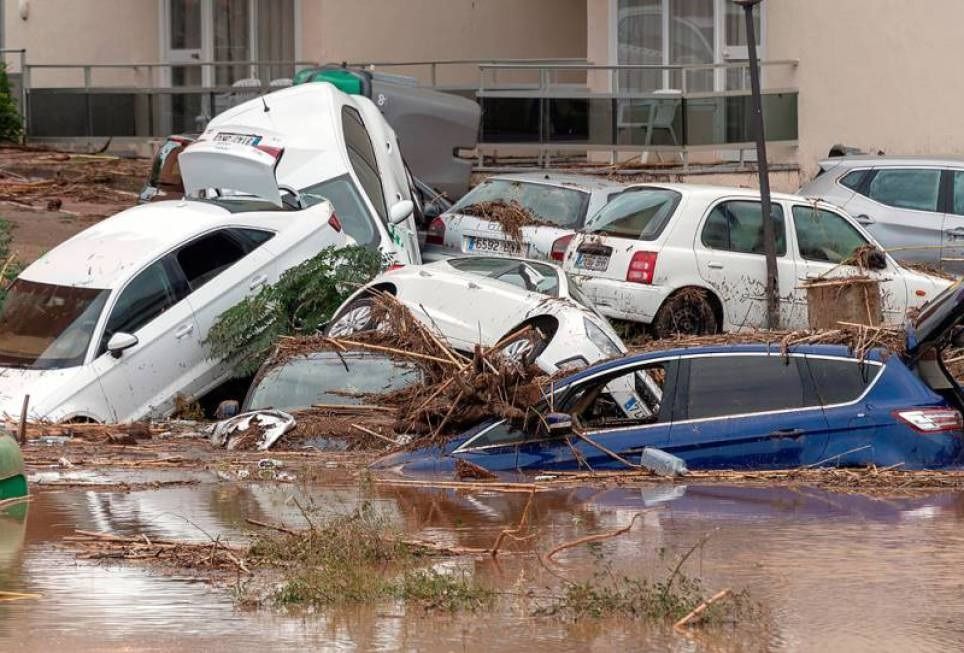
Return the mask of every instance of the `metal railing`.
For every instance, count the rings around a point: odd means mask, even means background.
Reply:
[[[360,67],[376,69],[408,69],[417,71],[428,68],[428,85],[433,88],[442,87],[446,88],[455,87],[467,88],[475,86],[467,82],[458,84],[439,84],[439,68],[471,67],[516,66],[572,65],[586,65],[591,62],[583,58],[536,58],[502,59],[490,58],[486,59],[460,59],[429,61],[386,62],[357,62],[345,64],[351,67]]]

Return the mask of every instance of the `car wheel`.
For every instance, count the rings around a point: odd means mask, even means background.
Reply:
[[[373,330],[377,327],[373,314],[373,300],[369,298],[360,298],[352,302],[332,321],[327,330],[327,335],[333,337],[345,337],[356,333]]]
[[[666,300],[657,313],[652,326],[655,337],[664,338],[679,335],[707,335],[717,333],[719,325],[714,311],[704,290],[696,288],[689,288],[678,292]]]
[[[504,357],[511,362],[526,365],[533,364],[538,357],[547,346],[546,340],[534,326],[515,336],[512,336],[507,340],[499,345],[499,350]]]

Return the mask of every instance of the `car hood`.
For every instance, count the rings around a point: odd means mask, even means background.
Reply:
[[[84,385],[81,380],[83,367],[49,370],[42,370],[7,368],[0,367],[0,419],[4,416],[19,420],[25,395],[29,395],[28,417],[33,420],[48,420],[55,421],[62,417],[62,398],[73,394],[73,390]]]

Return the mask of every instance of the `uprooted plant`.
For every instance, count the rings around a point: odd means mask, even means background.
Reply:
[[[505,234],[513,241],[521,245],[523,241],[521,229],[527,226],[545,226],[553,224],[538,216],[515,200],[506,201],[502,200],[492,200],[469,205],[460,209],[461,214],[477,217],[498,223]]]
[[[265,286],[256,294],[245,299],[222,314],[210,332],[206,341],[214,357],[231,361],[237,377],[252,374],[268,356],[280,338],[284,336],[315,333],[349,294],[372,279],[382,269],[382,261],[378,252],[358,245],[340,249],[328,248],[312,258],[285,272],[276,284]]]

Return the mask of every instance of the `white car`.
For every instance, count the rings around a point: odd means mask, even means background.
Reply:
[[[419,264],[421,260],[414,210],[413,192],[394,131],[371,101],[363,96],[345,94],[327,82],[315,82],[284,89],[248,101],[215,116],[197,142],[185,148],[178,159],[186,190],[208,188],[234,191],[244,168],[225,166],[221,155],[233,146],[245,145],[276,157],[276,167],[251,174],[264,177],[259,186],[270,189],[277,187],[301,198],[307,205],[327,198],[334,206],[335,211],[346,232],[359,244],[379,249],[389,259],[401,264]]]
[[[605,316],[651,325],[658,337],[678,333],[698,334],[766,327],[765,264],[759,192],[745,189],[677,184],[650,184],[631,187],[588,220],[585,230],[570,243],[565,255],[564,269],[578,280],[582,289]],[[791,329],[808,328],[807,296],[802,284],[811,277],[851,274],[854,268],[840,264],[862,245],[879,246],[870,234],[841,210],[829,204],[779,193],[773,195],[774,226],[777,236],[777,260],[781,327]],[[880,281],[884,318],[887,323],[902,323],[907,310],[934,298],[950,282],[901,267],[888,255],[883,255],[881,268],[866,272]]]
[[[371,290],[391,292],[415,317],[440,334],[454,349],[471,352],[476,344],[493,346],[501,342],[502,350],[513,359],[534,363],[547,372],[578,369],[591,363],[626,353],[626,348],[606,320],[577,299],[581,297],[561,269],[546,262],[473,257],[447,260],[420,266],[407,266],[383,274],[348,298],[336,312],[328,327],[327,334],[338,337],[373,328]],[[543,338],[534,330],[522,331],[526,325],[534,325]]]
[[[576,231],[583,227],[586,220],[626,187],[601,177],[549,173],[529,173],[492,177],[479,184],[442,215],[432,221],[427,230],[423,257],[427,262],[454,256],[478,255],[501,256],[561,261],[567,245]],[[500,223],[464,214],[463,209],[475,204],[496,200],[516,202],[547,224],[539,226],[525,226],[521,228],[522,244],[506,235]]]
[[[154,203],[125,210],[65,241],[25,269],[11,286],[0,314],[0,412],[17,419],[25,396],[29,394],[28,417],[35,420],[117,422],[170,415],[178,393],[199,398],[231,377],[228,365],[211,358],[204,341],[219,315],[249,294],[277,280],[279,275],[328,247],[340,247],[354,243],[341,229],[328,201],[303,209],[279,210],[272,201],[239,195],[205,201],[185,200]]]

